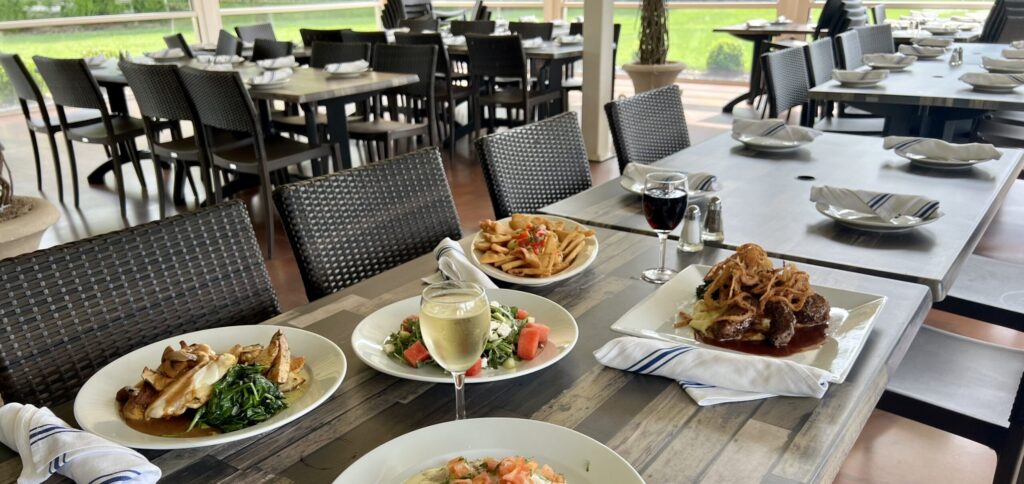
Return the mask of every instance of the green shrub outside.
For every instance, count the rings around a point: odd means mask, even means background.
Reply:
[[[707,58],[707,70],[712,73],[721,73],[738,74],[742,72],[743,68],[743,62],[744,50],[741,45],[736,42],[730,41],[720,41],[712,46]]]

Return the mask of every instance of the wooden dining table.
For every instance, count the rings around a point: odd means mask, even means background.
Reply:
[[[1002,159],[983,163],[964,171],[943,171],[920,168],[882,148],[881,138],[825,133],[807,146],[788,153],[759,153],[747,149],[727,133],[659,160],[655,166],[695,173],[711,173],[718,177],[723,208],[725,240],[705,244],[732,249],[750,241],[761,245],[774,257],[921,283],[931,288],[935,301],[943,300],[965,260],[973,251],[1024,165],[1021,149],[1002,149]],[[843,227],[818,212],[808,198],[813,185],[827,185],[883,192],[922,195],[939,201],[944,216],[936,222],[902,234],[879,234]],[[624,190],[620,177],[540,209],[544,213],[570,218],[586,224],[655,235],[643,215],[639,195]],[[672,237],[678,238],[678,227]]]
[[[598,364],[592,352],[620,334],[610,331],[611,324],[659,287],[640,280],[640,271],[659,262],[656,239],[621,231],[596,229],[601,249],[590,268],[570,279],[542,287],[511,287],[544,296],[567,309],[579,323],[579,341],[565,358],[544,370],[507,381],[466,385],[468,417],[510,417],[544,421],[577,430],[609,446],[634,466],[649,483],[702,482],[829,482],[835,476],[931,306],[927,288],[921,285],[802,264],[813,284],[879,295],[887,298],[845,383],[832,385],[821,399],[784,397],[699,407],[674,380],[609,369]],[[385,305],[421,294],[424,278],[437,269],[430,253],[329,296],[288,312],[266,322],[309,330],[335,342],[346,354],[349,370],[335,395],[301,418],[281,428],[247,440],[210,447],[168,451],[142,451],[164,474],[164,482],[331,482],[352,463],[381,444],[419,428],[454,419],[453,386],[400,379],[373,370],[356,357],[350,340],[354,329],[363,318]],[[680,270],[691,264],[712,264],[730,255],[730,251],[709,248],[698,254],[670,253],[667,264]],[[0,445],[0,482],[13,481],[20,471],[20,459]],[[57,415],[71,419],[70,404],[55,408]]]

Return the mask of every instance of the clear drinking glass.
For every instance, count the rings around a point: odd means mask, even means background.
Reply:
[[[662,284],[668,281],[677,271],[665,268],[665,257],[668,234],[677,227],[681,221],[686,210],[688,198],[687,193],[687,176],[681,173],[663,172],[656,172],[646,175],[643,197],[643,212],[649,224],[656,232],[660,242],[661,254],[661,263],[659,267],[646,270],[642,272],[642,279],[657,284]]]
[[[422,293],[420,312],[420,328],[427,348],[432,358],[443,368],[452,374],[456,393],[456,420],[466,419],[464,392],[465,372],[472,367],[481,356],[490,330],[490,312],[489,303],[483,289],[474,283],[458,281],[447,281],[428,286]]]

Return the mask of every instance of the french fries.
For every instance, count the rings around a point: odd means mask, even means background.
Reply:
[[[565,270],[579,257],[586,245],[586,238],[594,235],[593,231],[575,227],[571,230],[567,229],[564,222],[551,220],[540,216],[513,214],[508,224],[491,220],[485,220],[480,223],[481,235],[474,244],[474,249],[482,253],[478,258],[481,263],[491,265],[514,276],[543,278],[551,276]]]

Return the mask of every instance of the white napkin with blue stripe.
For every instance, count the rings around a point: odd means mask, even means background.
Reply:
[[[256,62],[259,67],[266,69],[280,69],[293,67],[297,65],[294,55],[288,55],[280,57],[268,59],[263,59]]]
[[[282,68],[284,69],[268,70],[250,78],[250,84],[255,86],[278,83],[292,77],[293,73],[292,69],[288,68]]]
[[[148,52],[144,53],[145,56],[150,58],[157,59],[175,59],[183,57],[185,55],[183,50],[180,48],[167,48],[158,51]]]
[[[828,388],[828,383],[832,376],[829,372],[783,359],[741,354],[652,339],[626,336],[614,339],[594,352],[595,357],[602,365],[630,372],[667,377],[677,381],[686,392],[700,407],[723,403],[747,401],[779,396],[811,397],[821,398]]]
[[[631,162],[623,169],[622,176],[641,184],[645,183],[647,175],[653,173],[685,173],[677,170],[651,165],[647,165]],[[717,176],[703,172],[696,173],[686,173],[687,179],[687,186],[690,191],[714,191],[719,189],[719,185]]]
[[[732,131],[734,134],[741,135],[746,139],[755,140],[763,144],[789,145],[795,142],[810,142],[822,134],[820,131],[800,126],[787,125],[783,120],[773,119],[760,120],[740,119],[734,119]]]
[[[431,284],[449,280],[472,282],[477,284],[484,288],[497,288],[496,284],[484,273],[469,261],[462,247],[458,242],[446,237],[438,245],[433,252],[434,256],[437,261],[439,272],[422,279],[423,281]]]
[[[949,143],[943,140],[927,138],[888,136],[883,140],[883,148],[887,150],[891,149],[925,157],[931,160],[942,161],[960,161],[967,162],[979,160],[993,160],[1002,158],[1002,153],[991,144],[976,143],[958,144]]]
[[[366,60],[360,59],[355,61],[335,63],[327,64],[324,68],[325,71],[332,74],[355,73],[366,71],[369,67],[369,64]]]
[[[939,209],[939,202],[928,198],[919,196],[850,189],[830,186],[812,186],[810,200],[816,203],[824,203],[830,206],[854,211],[864,214],[876,214],[880,219],[896,223],[902,217],[915,217],[923,220],[928,218]]]
[[[15,403],[8,403],[0,407],[0,442],[19,453],[22,461],[22,472],[17,482],[21,484],[31,484],[43,482],[56,472],[80,483],[98,484],[119,483],[156,483],[161,476],[161,470],[135,451],[84,431],[72,428],[52,413],[49,409]]]

